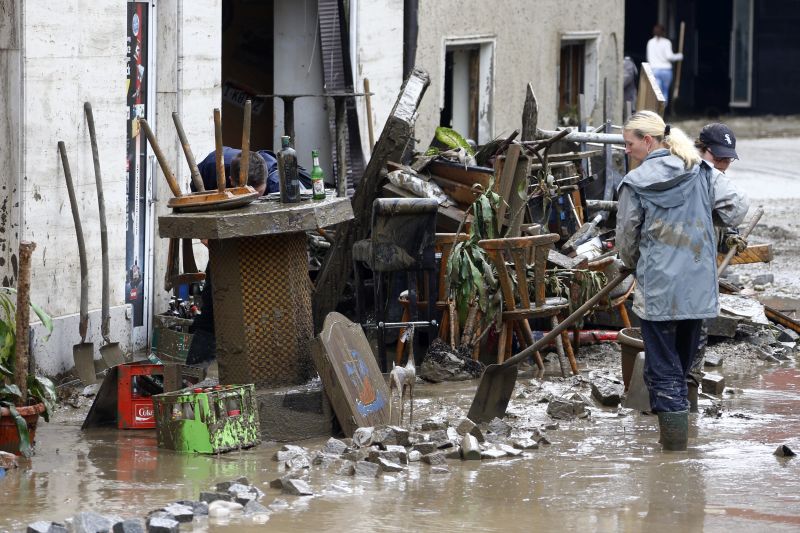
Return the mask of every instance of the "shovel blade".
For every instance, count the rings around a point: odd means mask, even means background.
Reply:
[[[121,364],[125,363],[124,356],[122,351],[118,343],[109,343],[100,347],[100,355],[105,362],[108,368],[112,368]]]
[[[94,360],[94,343],[84,343],[73,345],[73,358],[76,372],[80,380],[86,385],[97,383],[97,378]]]
[[[488,366],[484,372],[469,411],[468,418],[476,423],[487,422],[497,417],[501,418],[504,416],[516,382],[518,371],[517,365],[502,365],[494,364]]]

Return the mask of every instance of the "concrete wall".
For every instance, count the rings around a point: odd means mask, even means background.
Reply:
[[[34,357],[39,368],[51,376],[72,367],[72,345],[79,342],[77,314],[79,310],[80,276],[75,231],[57,145],[61,139],[66,143],[88,252],[90,328],[86,341],[101,346],[100,328],[101,282],[100,235],[96,190],[90,145],[82,103],[92,102],[98,138],[108,225],[112,319],[111,339],[130,349],[131,327],[125,301],[126,183],[126,3],[115,0],[66,0],[57,4],[40,0],[0,0],[0,159],[0,189],[3,193],[0,215],[0,280],[13,284],[17,239],[27,239],[38,243],[34,254],[31,298],[55,318],[55,331],[46,342],[41,327],[34,327]],[[179,159],[171,112],[177,108],[180,93],[184,126],[197,153],[209,152],[213,145],[212,110],[220,101],[219,65],[221,0],[194,0],[178,19],[178,0],[160,0],[157,9],[157,41],[151,49],[157,56],[157,98],[149,113],[155,112],[156,132],[185,189],[189,179],[183,158]],[[156,240],[154,273],[155,312],[162,311],[167,295],[162,291],[166,243]],[[154,181],[156,212],[164,212],[169,192],[160,170]],[[183,55],[178,62],[177,25],[182,24]],[[139,344],[146,342],[146,335],[140,335]]]
[[[619,124],[622,113],[622,51],[624,27],[624,0],[513,0],[497,3],[474,0],[421,0],[419,6],[419,33],[416,64],[431,75],[431,84],[422,102],[415,136],[426,146],[439,122],[439,111],[443,102],[444,62],[445,40],[477,37],[494,43],[494,76],[493,99],[490,111],[493,136],[508,134],[521,126],[521,115],[527,83],[531,81],[539,103],[539,126],[548,129],[556,127],[558,98],[558,69],[561,35],[573,32],[598,32],[598,92],[591,97],[595,102],[592,111],[594,124],[599,124],[602,118],[602,81],[605,76],[613,98],[609,104],[611,119]],[[395,99],[399,85],[395,88],[380,87]],[[402,18],[397,23],[402,35]]]
[[[317,2],[309,0],[275,0],[274,6],[274,94],[323,94],[323,72],[317,16]],[[294,146],[300,164],[311,171],[311,149],[320,149],[320,164],[328,181],[332,183],[333,169],[331,155],[331,139],[328,121],[328,102],[323,98],[299,98],[294,103],[294,118],[296,138]],[[284,110],[282,100],[275,98],[274,103],[274,146],[276,151],[280,150],[280,139],[284,131]],[[331,101],[331,114],[333,105]]]

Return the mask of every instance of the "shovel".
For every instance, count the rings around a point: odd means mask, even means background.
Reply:
[[[58,146],[63,166],[70,204],[76,232],[79,253],[81,281],[79,327],[81,342],[73,346],[73,355],[76,371],[81,381],[86,384],[94,384],[97,380],[94,362],[94,343],[86,343],[85,339],[88,327],[88,271],[85,244],[75,191],[64,142],[59,140]]]
[[[124,362],[124,358],[118,343],[110,343],[109,282],[109,263],[107,229],[103,187],[100,168],[99,155],[92,108],[90,102],[85,102],[84,109],[88,126],[92,151],[98,201],[99,219],[101,234],[102,276],[102,300],[101,323],[101,333],[104,343],[100,348],[100,355],[107,366],[111,368]]]
[[[517,364],[523,361],[540,349],[546,346],[562,332],[578,320],[631,274],[631,270],[621,273],[590,299],[540,339],[503,363],[490,365],[485,369],[468,414],[468,418],[476,423],[489,421],[497,417],[503,417],[511,397],[518,373]]]

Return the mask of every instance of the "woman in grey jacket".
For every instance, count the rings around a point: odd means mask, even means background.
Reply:
[[[688,438],[688,410],[686,376],[696,352],[703,319],[715,317],[718,312],[718,288],[714,223],[729,226],[739,225],[747,211],[747,201],[723,175],[701,160],[690,139],[680,130],[666,125],[658,114],[648,111],[633,114],[622,129],[627,154],[642,165],[627,174],[618,187],[619,198],[616,237],[616,246],[626,267],[635,270],[637,281],[633,310],[641,320],[641,329],[647,355],[645,362],[645,381],[649,390],[652,411],[658,414],[662,446],[668,450],[686,450]]]

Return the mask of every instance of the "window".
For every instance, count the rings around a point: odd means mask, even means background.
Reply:
[[[733,0],[733,21],[731,33],[731,63],[730,67],[731,77],[731,88],[730,107],[751,107],[752,79],[753,25],[753,0]]]
[[[491,104],[493,93],[493,62],[494,40],[466,39],[449,39],[445,41],[444,58],[444,76],[441,103],[440,125],[452,128],[463,136],[481,144],[488,142],[493,136],[493,126]]]
[[[588,119],[593,112],[598,102],[598,88],[599,70],[598,65],[600,32],[591,31],[562,33],[559,61],[558,88],[558,113],[560,124],[569,125],[577,125],[581,117]],[[584,96],[583,110],[579,109],[581,93]]]

